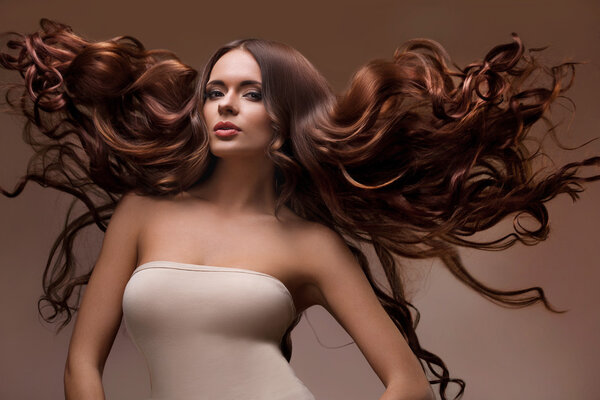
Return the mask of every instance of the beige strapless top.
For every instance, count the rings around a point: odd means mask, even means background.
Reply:
[[[287,329],[295,321],[296,313],[291,294],[282,282],[270,275],[246,269],[190,264],[166,261],[153,261],[137,266],[126,286],[123,298],[124,320],[130,337],[146,360],[150,375],[152,400],[198,399],[221,400],[315,400],[314,396],[298,378],[281,352],[280,343]]]

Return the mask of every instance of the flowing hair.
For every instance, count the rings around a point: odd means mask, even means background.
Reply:
[[[208,151],[208,139],[200,127],[196,86],[197,72],[180,61],[173,53],[163,50],[148,50],[135,38],[123,36],[100,42],[91,42],[73,33],[69,26],[42,18],[41,31],[28,35],[11,32],[6,47],[12,51],[0,51],[0,66],[20,73],[23,83],[6,85],[5,100],[12,109],[25,117],[24,139],[35,151],[29,162],[26,173],[10,192],[0,187],[0,192],[7,197],[18,196],[29,181],[65,192],[75,197],[69,209],[64,228],[52,246],[43,275],[44,293],[37,304],[44,321],[54,321],[65,315],[59,330],[67,326],[78,307],[80,291],[90,278],[91,270],[82,275],[76,275],[72,243],[82,229],[93,224],[104,232],[120,197],[130,191],[145,195],[164,195],[180,191],[192,184],[211,163]],[[78,199],[88,210],[71,221],[71,213]],[[46,316],[42,312],[43,305],[51,307],[52,313]],[[74,306],[68,303],[74,291],[78,294]]]
[[[456,399],[464,394],[465,382],[451,376],[442,359],[421,346],[415,332],[420,314],[404,295],[401,259],[439,258],[454,276],[487,299],[505,307],[524,307],[539,302],[555,313],[540,286],[508,291],[495,289],[474,278],[462,263],[457,246],[502,251],[517,242],[532,245],[547,238],[549,227],[546,202],[563,192],[576,201],[586,182],[600,180],[600,175],[585,177],[578,175],[580,167],[600,164],[600,156],[569,163],[542,177],[535,163],[545,153],[525,146],[534,139],[531,128],[544,121],[556,134],[547,112],[573,83],[575,62],[550,67],[540,64],[515,33],[512,42],[493,47],[482,60],[461,69],[450,65],[450,58],[437,42],[421,39],[406,42],[390,60],[374,60],[358,70],[345,94],[336,98],[324,77],[297,51],[282,43],[253,39],[235,41],[214,52],[200,77],[169,51],[147,50],[133,37],[119,37],[103,42],[89,42],[74,34],[69,26],[43,19],[41,31],[30,35],[17,35],[6,46],[17,53],[0,52],[0,65],[20,72],[24,81],[6,91],[6,102],[27,118],[25,139],[35,149],[26,174],[11,192],[0,189],[5,196],[16,197],[30,180],[69,193],[84,203],[88,211],[67,224],[52,247],[44,274],[44,294],[37,305],[49,304],[54,312],[44,318],[48,323],[65,316],[60,328],[68,324],[78,305],[80,289],[88,282],[91,272],[76,276],[72,245],[81,228],[95,223],[103,231],[119,199],[130,190],[142,195],[175,195],[210,176],[216,159],[209,151],[206,127],[198,110],[203,106],[205,86],[213,66],[224,53],[239,48],[249,52],[260,65],[265,106],[275,133],[266,153],[275,165],[276,213],[283,204],[305,219],[323,224],[341,235],[358,262],[380,302],[438,388],[442,399],[447,399],[447,387],[452,381],[460,386]],[[493,240],[478,242],[470,237],[513,215],[513,232]],[[361,244],[372,245],[385,273],[389,290],[375,282]],[[300,315],[285,334],[280,347],[288,362],[291,358],[290,331],[299,321]],[[521,216],[531,216],[539,226],[529,229],[520,223]],[[75,305],[69,303],[74,291],[78,292]]]

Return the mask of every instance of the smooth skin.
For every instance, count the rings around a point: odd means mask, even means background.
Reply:
[[[422,400],[435,398],[418,360],[379,302],[358,263],[339,235],[323,225],[303,220],[286,207],[280,212],[281,220],[275,219],[274,166],[266,156],[266,149],[272,136],[271,123],[262,100],[260,67],[248,52],[236,49],[225,54],[214,66],[207,86],[206,101],[202,111],[209,131],[211,152],[219,158],[214,172],[208,180],[184,193],[168,197],[144,197],[129,193],[121,199],[108,226],[100,253],[81,303],[70,344],[65,371],[65,393],[68,400],[105,399],[101,379],[104,366],[122,320],[122,301],[124,289],[135,267],[149,261],[159,260],[249,269],[275,276],[287,286],[293,298],[298,313],[314,305],[325,307],[352,337],[386,388],[381,400]],[[219,121],[231,121],[241,129],[235,137],[223,139],[214,134],[213,127]]]

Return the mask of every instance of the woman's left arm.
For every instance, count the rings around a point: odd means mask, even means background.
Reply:
[[[305,243],[311,251],[304,252],[308,273],[319,294],[317,302],[326,309],[350,335],[387,389],[380,400],[426,400],[435,399],[432,389],[418,360],[399,330],[390,318],[376,296],[359,264],[341,237],[335,232],[323,226],[312,230]],[[319,256],[311,258],[311,254]]]

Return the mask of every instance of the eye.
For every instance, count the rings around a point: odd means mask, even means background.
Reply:
[[[262,93],[257,91],[252,91],[247,93],[244,95],[254,101],[258,101],[262,100]]]
[[[205,98],[209,99],[213,99],[217,97],[221,97],[223,94],[220,90],[214,89],[210,89],[212,90],[207,90],[205,93]]]

